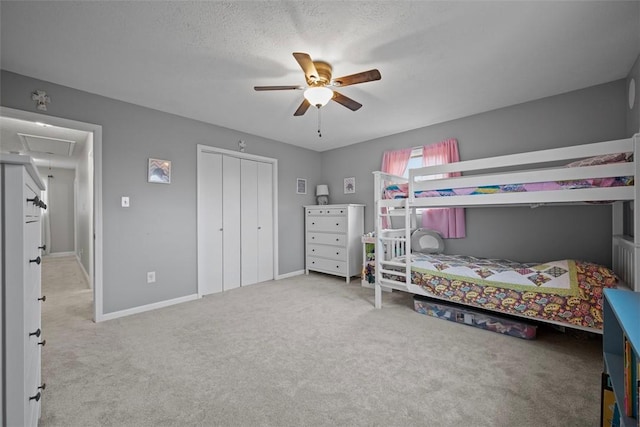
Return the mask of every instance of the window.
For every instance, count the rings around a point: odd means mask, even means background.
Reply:
[[[402,177],[409,178],[409,169],[421,168],[425,165],[434,165],[442,163],[440,156],[435,155],[433,154],[429,156],[431,157],[423,160],[423,154],[424,150],[423,147],[417,147],[412,149],[411,154],[404,173]],[[445,178],[444,173],[439,175],[434,175],[431,179]],[[417,180],[426,180],[431,178],[421,177]]]

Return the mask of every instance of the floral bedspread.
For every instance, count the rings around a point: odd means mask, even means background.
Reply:
[[[505,313],[521,315],[540,320],[552,320],[574,325],[598,329],[603,327],[602,303],[604,287],[616,287],[618,279],[614,272],[607,268],[597,264],[574,260],[577,286],[570,294],[557,294],[541,289],[521,290],[473,281],[443,276],[439,270],[412,270],[412,283],[424,289],[427,293],[459,303]]]

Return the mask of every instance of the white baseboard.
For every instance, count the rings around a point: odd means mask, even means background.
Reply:
[[[62,252],[50,253],[45,256],[53,258],[60,257],[74,256],[76,255],[75,252],[71,251],[69,252]]]
[[[278,275],[275,280],[279,280],[297,276],[305,273],[305,270],[299,270],[297,271],[296,271],[288,273],[282,275]]]
[[[93,288],[92,283],[92,282],[89,275],[83,265],[80,258],[79,258],[77,254],[76,253],[75,257],[78,264],[87,282],[88,287],[91,289]]]
[[[198,299],[199,298],[197,294],[193,294],[187,296],[145,305],[110,313],[103,314],[100,319],[96,319],[96,322],[111,320],[118,318],[140,313],[157,309]]]

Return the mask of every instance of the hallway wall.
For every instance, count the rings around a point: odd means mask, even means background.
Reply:
[[[47,186],[48,196],[48,212],[50,219],[51,240],[50,245],[50,253],[74,252],[75,248],[74,213],[74,189],[75,171],[71,169],[52,168],[47,170],[43,168],[41,171],[44,180]],[[54,178],[48,177],[50,174]]]

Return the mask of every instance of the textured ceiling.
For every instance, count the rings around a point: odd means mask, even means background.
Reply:
[[[397,1],[196,2],[24,1],[1,1],[1,65],[3,69],[133,103],[319,151],[339,147],[519,103],[624,78],[640,52],[640,7],[638,2],[568,2],[419,2]],[[322,139],[316,135],[318,113],[311,107],[304,117],[292,117],[303,96],[301,91],[254,92],[253,85],[304,85],[304,76],[291,54],[295,51],[307,52],[315,59],[332,63],[335,77],[378,68],[383,80],[345,87],[340,92],[365,105],[355,113],[334,102],[322,108]],[[55,116],[55,97],[49,109]]]

